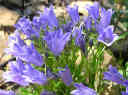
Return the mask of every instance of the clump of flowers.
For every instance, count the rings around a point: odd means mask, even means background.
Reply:
[[[27,90],[27,86],[31,89],[31,95],[70,95],[68,94],[76,95],[95,95],[100,94],[99,89],[103,86],[99,84],[97,89],[95,85],[97,83],[97,79],[102,80],[102,77],[97,75],[98,72],[102,75],[101,65],[103,61],[103,53],[106,46],[110,46],[118,39],[118,35],[114,33],[114,26],[110,25],[113,12],[112,8],[107,10],[103,8],[96,2],[92,5],[85,5],[85,8],[88,12],[88,16],[80,18],[77,4],[73,7],[69,6],[67,8],[67,12],[70,18],[64,20],[67,22],[60,22],[63,24],[58,24],[60,23],[54,12],[54,7],[50,6],[49,8],[45,8],[43,13],[39,12],[37,13],[41,16],[35,16],[32,21],[25,17],[20,18],[16,25],[15,24],[16,29],[13,35],[9,37],[9,43],[8,47],[5,52],[12,55],[16,57],[16,61],[9,62],[9,71],[4,72],[3,77],[5,80],[5,82],[13,82],[21,86],[21,90],[20,91],[21,95],[24,95],[22,89]],[[110,80],[117,83],[127,87],[127,80],[120,74],[118,72],[114,67],[110,66],[109,68],[109,72],[104,72],[104,79]],[[0,90],[0,93],[6,93],[3,95],[16,95],[12,93],[14,92]],[[81,54],[81,60],[76,64],[77,58],[77,54],[79,51]],[[30,93],[26,91],[25,95]],[[125,95],[125,91],[121,94]],[[21,37],[22,34],[26,37]],[[92,48],[95,47],[96,51]],[[26,42],[29,41],[29,44]]]
[[[104,79],[107,80],[111,81],[126,87],[126,92],[124,92],[123,90],[122,95],[127,95],[128,92],[127,91],[128,87],[127,89],[128,85],[128,80],[127,80],[122,76],[124,75],[122,75],[118,72],[117,68],[112,66],[111,64],[109,67],[109,71],[108,72],[104,72]]]

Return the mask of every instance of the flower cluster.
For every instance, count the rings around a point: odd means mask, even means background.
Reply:
[[[118,84],[120,84],[127,87],[128,85],[128,80],[127,80],[119,73],[115,67],[112,67],[110,64],[109,69],[109,71],[108,72],[104,72],[104,79],[109,80],[110,80],[117,83]]]
[[[52,53],[56,56],[61,55],[59,54],[63,51],[64,47],[69,40],[70,38],[71,33],[70,32],[63,34],[62,29],[59,29],[53,32],[46,32],[44,38],[43,36],[43,40],[45,40],[49,49],[50,49]]]
[[[38,66],[41,66],[43,63],[43,58],[38,52],[35,48],[32,42],[30,45],[27,45],[24,40],[21,39],[20,34],[17,30],[16,30],[14,34],[15,35],[10,36],[9,38],[9,42],[8,47],[10,48],[5,49],[5,52],[12,55],[17,57],[21,59],[26,62],[34,64]]]
[[[47,80],[47,79],[43,72],[41,72],[35,69],[29,64],[23,64],[22,60],[18,59],[15,61],[17,62],[13,61],[15,62],[11,62],[9,63],[10,67],[10,71],[6,71],[3,75],[3,77],[6,81],[7,82],[14,82],[20,85],[25,86],[29,85],[29,83],[30,83],[45,84]]]
[[[84,23],[85,21],[85,26],[88,30],[94,27],[95,27],[95,28],[99,35],[98,37],[98,41],[103,43],[108,46],[111,46],[115,40],[119,39],[118,38],[118,35],[113,33],[114,29],[115,28],[111,25],[109,25],[111,21],[111,18],[113,13],[112,9],[105,10],[104,8],[100,7],[98,3],[96,2],[91,6],[87,6],[86,9],[88,10],[89,16],[85,18]],[[94,26],[91,26],[93,22],[94,22]]]
[[[112,67],[112,65],[109,66],[109,71],[108,72],[104,72],[104,78],[105,80],[109,80],[121,85],[125,86],[126,88],[126,92],[122,92],[122,95],[127,95],[128,91],[127,93],[128,81],[128,80],[127,80],[117,71],[116,67]]]
[[[33,23],[28,19],[24,17],[20,18],[18,22],[17,23],[16,25],[15,23],[15,28],[19,31],[23,31],[21,32],[27,36],[27,38],[31,38],[33,36],[39,37],[40,28],[37,28],[35,24],[34,26],[34,23]],[[34,21],[35,21],[35,20],[34,19]]]
[[[48,64],[44,62],[43,57],[44,59],[43,54],[41,54],[36,50],[36,46],[34,46],[34,39],[40,39],[45,42],[45,47],[51,51],[56,57],[61,55],[62,51],[64,51],[65,46],[69,44],[68,42],[72,39],[75,39],[75,45],[81,48],[81,49],[85,54],[86,48],[85,50],[86,42],[86,32],[85,34],[83,30],[84,28],[89,32],[93,27],[97,31],[98,37],[98,41],[103,43],[108,46],[112,45],[112,44],[118,37],[117,35],[113,33],[114,27],[110,25],[109,26],[113,12],[111,9],[105,10],[104,8],[100,8],[99,4],[96,2],[92,5],[90,5],[85,8],[88,10],[88,17],[84,17],[82,22],[81,23],[80,18],[78,10],[78,6],[71,7],[69,6],[67,7],[67,11],[70,17],[70,20],[65,23],[66,24],[59,25],[59,21],[55,15],[53,8],[53,6],[44,9],[44,13],[38,12],[40,15],[39,17],[35,16],[32,21],[31,21],[25,17],[23,17],[19,20],[15,26],[16,28],[14,35],[10,36],[9,39],[9,45],[7,49],[6,48],[6,53],[10,54],[16,57],[16,61],[9,62],[9,64],[10,70],[5,72],[3,75],[5,82],[14,82],[22,86],[28,86],[30,83],[35,84],[43,85],[46,84],[48,79],[53,79],[54,75],[50,70],[47,69],[47,65]],[[73,82],[72,73],[71,74],[70,69],[67,64],[67,66],[62,70],[58,70],[57,76],[62,79],[62,80],[66,86],[72,86],[70,85],[74,83],[74,87],[78,89],[71,91],[71,95],[96,95],[96,91],[83,85],[82,83],[78,84]],[[110,66],[110,72],[105,72],[106,77],[103,79],[106,79],[114,81],[125,86],[127,85],[127,81],[119,74],[118,73],[116,69]],[[46,91],[42,91],[41,95],[54,95],[54,93]],[[36,69],[35,67],[38,66],[44,69],[43,65],[45,65],[45,67],[46,71],[41,71]],[[26,36],[27,38],[26,39],[22,39],[20,35],[22,35],[21,34]],[[31,41],[29,45],[25,42],[28,40],[32,40]],[[40,35],[40,32],[43,32],[43,35]],[[15,95],[13,94],[6,94],[9,95]],[[3,92],[1,91],[0,91],[1,94]],[[58,67],[60,68],[62,69],[62,67]],[[111,79],[109,78],[107,77],[111,77]],[[114,77],[111,76],[114,75]],[[101,14],[100,12],[101,9]]]

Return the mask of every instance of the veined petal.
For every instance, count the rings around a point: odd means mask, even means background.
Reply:
[[[70,39],[70,37],[71,33],[65,33],[64,35],[62,29],[58,29],[53,32],[47,32],[43,39],[44,40],[46,41],[48,47],[55,56],[59,56],[60,54],[63,50],[66,44]]]
[[[101,27],[105,27],[104,28],[108,26],[110,23],[113,12],[112,9],[108,9],[107,11],[103,12],[101,16],[100,23]],[[104,13],[104,14],[103,15],[103,13]]]
[[[107,26],[109,27],[105,28],[103,32],[99,34],[98,41],[103,43],[109,47],[110,46],[118,39],[118,35],[117,34],[113,34],[114,27],[112,26]]]
[[[75,4],[73,8],[69,6],[67,7],[67,11],[73,23],[76,24],[80,21],[80,19],[78,11],[78,6],[76,5]]]

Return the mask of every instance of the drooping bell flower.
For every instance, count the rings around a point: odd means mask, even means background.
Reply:
[[[67,7],[67,11],[70,17],[72,22],[73,22],[74,25],[78,24],[78,23],[80,20],[80,18],[78,10],[78,6],[76,5],[74,5],[74,7],[67,6],[69,7]]]
[[[108,9],[107,11],[102,12],[99,24],[102,25],[103,28],[105,28],[110,24],[112,15],[113,13],[112,9]]]
[[[98,20],[99,16],[99,9],[100,7],[98,2],[94,2],[94,4],[92,5],[86,5],[85,8],[88,12],[88,15],[96,22]]]
[[[80,46],[80,39],[82,36],[82,28],[76,27],[75,27],[73,31],[72,37],[75,38],[75,44],[78,46]]]
[[[44,26],[45,26],[46,29],[46,26],[47,26],[51,29],[53,29],[55,26],[57,28],[59,24],[58,25],[58,21],[56,15],[55,15],[53,6],[52,5],[48,8],[44,8],[44,10],[43,15],[41,12],[40,15],[40,19],[39,19],[41,24]],[[45,30],[45,29],[44,29],[44,30]]]
[[[81,82],[80,84],[76,83],[73,85],[77,88],[75,90],[71,91],[71,94],[74,95],[97,95],[96,92],[97,91],[92,90],[94,89],[89,88],[86,86],[84,86]]]
[[[31,83],[36,83],[41,85],[46,83],[47,81],[47,79],[43,72],[41,72],[35,69],[29,64],[24,64],[18,57],[16,61],[9,62],[9,64],[10,70],[3,73],[3,77],[5,80],[5,82],[14,82],[22,86],[27,86]]]
[[[102,7],[101,16],[99,23],[96,24],[96,29],[99,34],[101,34],[104,30],[104,29],[108,27],[111,21],[111,18],[113,13],[112,9],[108,9],[107,11],[103,8]]]
[[[62,51],[63,51],[66,44],[70,39],[71,32],[68,32],[64,34],[62,30],[63,29],[57,29],[59,30],[55,30],[54,32],[46,32],[44,36],[43,40],[45,40],[48,47],[55,56],[59,56]]]
[[[52,79],[57,79],[58,77],[58,75],[56,73],[52,72],[50,68],[47,67],[46,74],[47,78]]]
[[[40,17],[36,16],[34,16],[32,20],[32,24],[34,29],[38,32],[39,30],[39,33],[42,29],[46,28],[46,25],[40,21]]]
[[[80,27],[75,27],[72,35],[75,39],[75,44],[80,47],[83,53],[87,52],[86,51],[86,49],[85,44],[86,46],[85,41],[85,37],[82,33],[83,29],[81,27],[79,28]]]
[[[20,31],[28,37],[26,38],[30,38],[30,39],[34,36],[39,37],[40,36],[39,33],[40,31],[36,29],[38,28],[35,28],[30,20],[25,17],[21,17],[23,18],[20,18],[18,22],[14,25],[16,29]]]
[[[65,22],[67,23],[62,25],[62,30],[63,28],[64,32],[72,32],[73,26],[74,26],[72,22],[73,21],[67,21],[69,22]]]
[[[92,47],[94,43],[93,39],[89,39],[89,45],[92,49]]]
[[[128,80],[127,80],[120,74],[116,68],[111,65],[109,65],[109,71],[108,72],[104,72],[104,78],[105,80],[109,80],[118,84],[128,87]]]
[[[91,20],[90,16],[84,18],[84,22],[86,30],[90,30],[92,27],[92,18]]]
[[[59,73],[59,75],[65,84],[65,85],[70,86],[72,82],[72,76],[69,68],[68,67],[67,65],[64,69],[65,70],[60,70]]]

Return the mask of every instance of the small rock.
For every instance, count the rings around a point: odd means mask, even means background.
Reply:
[[[104,67],[105,67],[111,63],[113,56],[112,58],[112,54],[111,56],[107,51],[104,51],[104,59],[103,63]]]
[[[74,63],[79,65],[81,62],[82,58],[81,51],[78,51],[76,55],[77,57],[78,55],[76,62]]]
[[[13,26],[16,22],[18,20],[19,14],[14,11],[8,9],[2,6],[0,6],[0,27],[1,25],[8,26]]]
[[[24,0],[0,0],[4,3],[10,5],[11,4],[21,7],[23,7]]]
[[[64,16],[66,13],[66,9],[62,7],[57,7],[57,9],[56,7],[54,11],[57,17]]]
[[[3,56],[0,61],[0,64],[2,64],[6,62],[8,62],[8,60],[12,59],[12,56],[7,54]]]
[[[2,76],[3,72],[4,71],[0,70],[0,83],[3,82],[3,77]]]
[[[0,31],[0,43],[1,41],[0,46],[0,58],[3,56],[4,52],[4,50],[7,46],[7,42],[8,36],[7,38],[8,35],[3,32],[5,31]]]
[[[3,31],[0,31],[0,43],[1,41],[0,46],[0,64],[1,64],[7,61],[13,57],[9,55],[8,55],[4,53],[4,49],[7,48],[8,44],[7,46],[8,40],[8,34]]]

